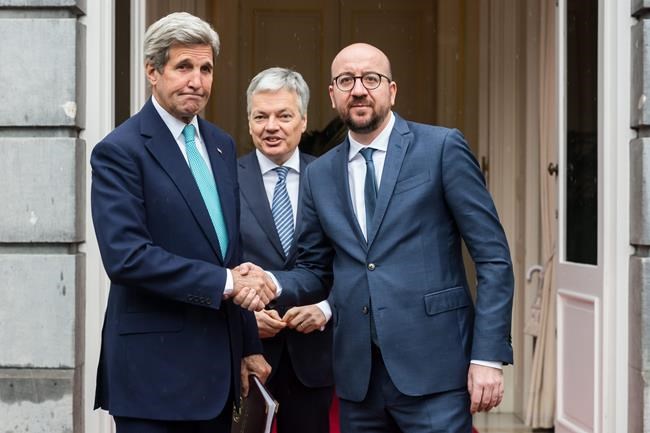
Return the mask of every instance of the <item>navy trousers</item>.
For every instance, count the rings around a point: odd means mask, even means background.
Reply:
[[[364,400],[359,403],[340,399],[340,420],[342,433],[472,433],[472,418],[470,412],[470,400],[468,392],[465,388],[417,397],[413,397],[402,394],[394,385],[385,367],[379,350],[373,344],[372,366],[371,377],[368,392]]]

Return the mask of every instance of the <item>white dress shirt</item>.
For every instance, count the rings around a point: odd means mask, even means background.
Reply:
[[[152,102],[156,110],[171,133],[189,166],[185,144],[185,139],[182,132],[186,125],[186,123],[176,118],[169,113],[161,106],[152,94]],[[190,122],[195,128],[195,144],[201,156],[204,160],[211,174],[212,170],[206,148],[199,129],[197,117],[195,115]],[[227,276],[223,292],[224,296],[229,294],[233,291],[234,282],[230,268],[226,270]]]
[[[350,144],[348,159],[348,171],[350,195],[352,200],[353,207],[363,234],[367,237],[365,202],[364,196],[366,169],[366,161],[359,151],[364,148],[372,148],[376,150],[372,153],[372,158],[375,168],[375,176],[377,184],[377,191],[379,192],[381,185],[381,179],[390,136],[396,119],[391,111],[389,122],[377,137],[369,145],[363,145],[355,140],[348,131],[348,137]]]
[[[297,212],[299,193],[300,169],[300,157],[299,150],[296,148],[293,155],[282,165],[289,168],[286,180],[287,191],[290,199],[293,214],[294,228],[296,224]],[[276,163],[272,161],[257,149],[256,154],[261,171],[264,185],[268,201],[270,206],[272,205],[274,189],[277,182],[278,174],[274,169],[279,167]],[[322,310],[327,322],[332,316],[331,308],[327,300],[324,300],[315,305]],[[267,273],[271,276],[279,290],[279,285],[273,274]]]

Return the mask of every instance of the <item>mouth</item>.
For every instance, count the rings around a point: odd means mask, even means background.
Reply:
[[[283,141],[283,138],[278,136],[267,136],[262,139],[266,144],[273,146]]]

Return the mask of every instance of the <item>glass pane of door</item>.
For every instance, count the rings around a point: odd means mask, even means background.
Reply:
[[[565,240],[566,261],[587,264],[597,264],[597,153],[598,149],[597,134],[598,126],[597,119],[598,97],[597,93],[598,75],[597,57],[598,53],[598,0],[567,0],[567,20],[566,63],[567,67],[566,100],[567,105],[566,132],[566,167],[561,168],[566,170],[566,192],[565,196],[566,222]]]

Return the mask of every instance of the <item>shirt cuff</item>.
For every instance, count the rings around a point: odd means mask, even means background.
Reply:
[[[324,300],[316,304],[316,305],[322,312],[326,319],[326,324],[331,319],[332,315],[331,307],[328,301]],[[321,328],[322,331],[325,328]]]
[[[491,361],[471,360],[471,363],[474,364],[485,366],[502,370],[502,363],[500,362]]]
[[[230,269],[226,269],[227,273],[227,277],[224,288],[223,295],[225,297],[229,296],[232,292],[234,287],[234,282],[232,274],[232,272]]]
[[[276,287],[276,299],[281,295],[282,289],[282,288],[280,284],[276,278],[271,272],[267,271],[265,271],[267,275],[271,278]]]

